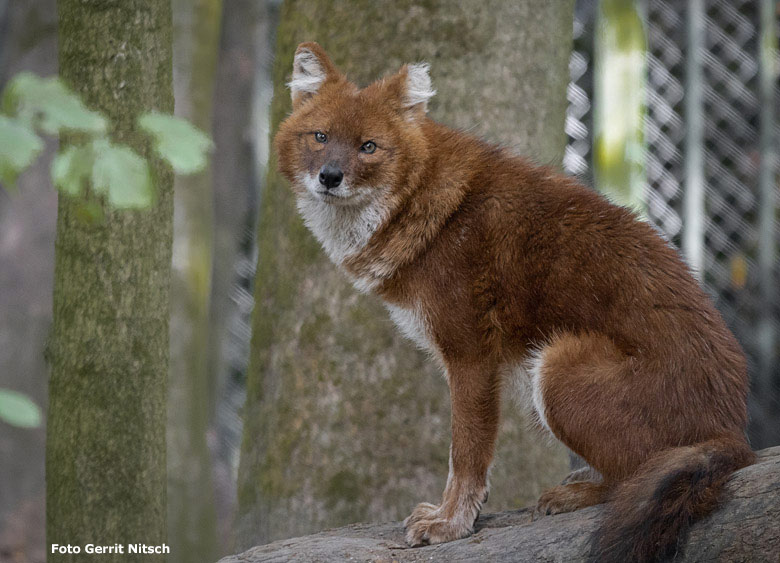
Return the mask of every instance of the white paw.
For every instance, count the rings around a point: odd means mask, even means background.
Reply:
[[[420,503],[404,522],[406,533],[405,537],[407,544],[413,547],[447,542],[467,537],[473,533],[473,525],[476,515],[472,517],[461,513],[449,518],[444,517],[441,507],[428,503]]]

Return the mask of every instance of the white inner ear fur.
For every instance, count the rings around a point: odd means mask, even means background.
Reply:
[[[421,104],[424,111],[427,111],[427,105],[428,101],[436,92],[433,88],[429,73],[429,63],[417,63],[415,64],[409,64],[407,68],[407,88],[406,95],[404,99],[404,105],[408,107],[413,107]]]
[[[293,68],[292,80],[287,84],[291,91],[292,98],[295,98],[298,94],[305,93],[313,94],[317,92],[326,78],[326,72],[316,55],[311,50],[304,49],[295,54]]]

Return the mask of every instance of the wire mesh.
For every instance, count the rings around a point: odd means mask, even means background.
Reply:
[[[753,380],[762,391],[751,399],[752,435],[757,446],[780,441],[778,430],[780,418],[780,371],[777,366],[778,299],[760,291],[757,257],[760,245],[766,244],[767,234],[759,232],[759,167],[776,164],[762,162],[759,130],[762,116],[759,94],[760,56],[760,0],[705,0],[703,43],[699,47],[702,58],[704,138],[705,209],[703,283],[746,351]],[[686,222],[683,206],[686,122],[684,105],[688,3],[678,0],[648,0],[642,2],[647,38],[647,67],[645,136],[647,182],[644,192],[647,218],[671,241],[679,247]],[[568,142],[564,166],[567,172],[587,179],[592,177],[592,133],[593,78],[592,73],[593,33],[598,1],[578,0],[575,14],[574,47],[570,65],[571,79],[566,129]],[[770,310],[775,341],[768,371],[760,374],[759,319]],[[777,218],[770,236],[780,240]],[[776,256],[772,276],[780,287]],[[780,200],[775,180],[775,203]]]

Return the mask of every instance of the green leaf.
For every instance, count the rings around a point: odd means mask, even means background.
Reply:
[[[27,396],[18,392],[0,388],[0,418],[10,424],[18,427],[31,428],[40,426],[42,417],[40,408]]]
[[[73,197],[78,197],[83,193],[86,183],[90,178],[94,161],[93,155],[90,145],[84,146],[70,146],[56,155],[52,162],[51,169],[51,175],[54,185],[62,192]]]
[[[139,119],[139,126],[154,138],[154,148],[161,157],[170,163],[176,173],[183,174],[191,174],[201,171],[206,165],[206,154],[212,147],[212,143],[209,137],[185,120],[174,116],[153,112],[142,115]]]
[[[107,128],[107,120],[99,113],[88,109],[77,95],[73,92],[57,77],[41,78],[29,72],[23,72],[16,75],[8,85],[4,93],[2,104],[5,112],[17,116],[26,121],[34,123],[43,131],[50,134],[56,134],[64,130],[81,131],[96,134],[104,134]]]
[[[126,146],[114,145],[103,139],[92,142],[94,161],[92,172],[92,186],[96,193],[104,193],[113,207],[120,209],[150,207],[154,200],[154,194],[150,170],[146,160]]]
[[[43,148],[43,141],[27,126],[0,114],[0,182],[7,187],[13,187],[19,174],[32,163]]]

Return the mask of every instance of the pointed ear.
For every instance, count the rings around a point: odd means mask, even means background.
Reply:
[[[383,86],[389,95],[396,99],[400,110],[410,120],[418,119],[424,116],[427,111],[428,100],[436,93],[432,86],[429,74],[429,65],[426,63],[406,64],[394,75],[382,81]]]
[[[417,63],[413,64],[405,65],[406,75],[406,90],[402,99],[402,104],[407,108],[413,111],[417,111],[422,114],[426,113],[428,101],[436,92],[433,88],[429,73],[430,68],[428,63]]]
[[[323,84],[330,80],[337,79],[340,75],[322,48],[315,42],[308,42],[298,45],[294,58],[292,78],[288,85],[291,90],[293,109],[298,107],[309,98],[318,92]]]

